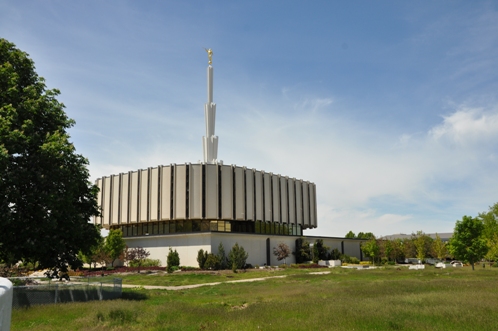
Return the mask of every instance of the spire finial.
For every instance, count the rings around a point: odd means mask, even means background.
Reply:
[[[209,49],[204,48],[208,54],[208,64],[211,65],[212,63],[212,57],[213,53],[212,49],[209,48]]]

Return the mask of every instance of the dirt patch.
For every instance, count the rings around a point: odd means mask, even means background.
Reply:
[[[246,303],[242,304],[244,305],[236,306],[232,306],[231,309],[234,310],[242,310],[247,308],[248,306],[248,304]]]

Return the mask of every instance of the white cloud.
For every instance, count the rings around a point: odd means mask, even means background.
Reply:
[[[436,140],[444,140],[462,145],[493,142],[491,140],[498,138],[498,110],[484,112],[483,108],[475,108],[463,107],[448,116],[443,116],[443,122],[429,131],[429,136]]]

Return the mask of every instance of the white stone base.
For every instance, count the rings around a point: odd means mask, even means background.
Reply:
[[[180,265],[185,266],[198,267],[197,256],[199,250],[202,249],[208,252],[217,254],[220,242],[222,242],[227,256],[232,247],[237,243],[244,248],[248,255],[247,263],[254,266],[275,265],[281,264],[273,253],[273,249],[281,242],[289,246],[292,252],[296,251],[295,242],[299,237],[293,236],[216,232],[203,232],[201,233],[175,234],[154,236],[126,237],[124,238],[129,248],[142,247],[150,252],[149,259],[156,259],[160,260],[162,266],[166,266],[166,260],[170,247],[178,252],[180,259]],[[312,244],[317,239],[322,239],[325,245],[332,249],[337,248],[341,252],[341,242],[343,242],[344,254],[360,258],[360,240],[338,238],[320,237],[302,237]],[[287,264],[296,263],[295,256],[291,253],[286,260]],[[267,264],[267,239],[270,239],[269,248],[269,256],[270,260]],[[326,261],[335,265],[340,265],[340,260]]]

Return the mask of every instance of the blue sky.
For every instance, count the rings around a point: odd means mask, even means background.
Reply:
[[[304,233],[311,235],[343,236],[350,230],[384,234],[422,232],[451,232],[456,220],[465,215],[475,216],[498,201],[498,15],[498,3],[493,1],[312,1],[243,1],[21,1],[0,1],[0,36],[14,43],[34,59],[38,75],[45,77],[48,88],[59,88],[68,114],[77,124],[69,132],[78,152],[89,158],[92,180],[102,176],[170,163],[196,162],[202,158],[201,138],[204,134],[203,106],[206,101],[206,75],[207,57],[203,47],[214,49],[214,100],[217,104],[216,133],[219,137],[219,158],[226,164],[234,164],[312,181],[318,186],[318,228]]]

